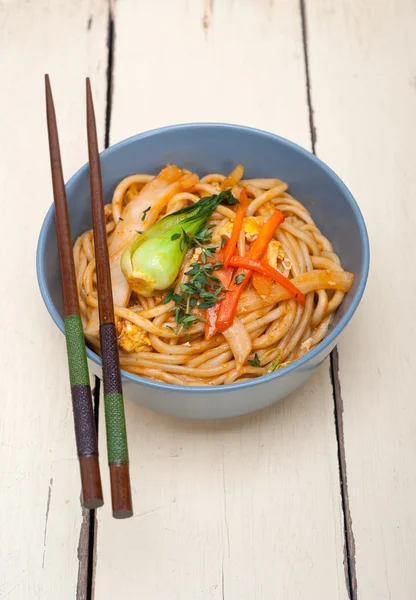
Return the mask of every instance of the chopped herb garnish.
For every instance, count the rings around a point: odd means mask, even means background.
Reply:
[[[183,320],[183,322],[185,326],[185,331],[191,324],[192,323],[196,321],[199,321],[199,317],[197,315],[187,314],[186,314]]]
[[[213,259],[215,258],[215,253],[218,247],[210,245],[212,246],[204,246],[203,249],[203,253],[207,254],[205,255]]]
[[[227,238],[223,236],[221,238],[221,246],[220,244],[221,249],[224,247],[227,241]]]
[[[211,240],[212,230],[215,226],[213,225],[206,225],[198,234],[194,236],[188,233],[183,230],[183,246],[182,251],[185,247],[185,243],[189,246],[195,245],[201,249],[201,260],[204,265],[207,263],[207,258],[214,259],[215,257],[215,253],[218,248],[214,245],[208,245]]]
[[[141,221],[144,221],[146,218],[148,212],[151,208],[151,206],[148,207],[148,208],[143,211],[143,215],[142,216]]]
[[[163,299],[161,304],[163,305],[168,303],[173,299],[174,291],[172,288]]]
[[[181,252],[184,252],[187,246],[191,246],[193,239],[192,241],[192,236],[187,233],[184,229],[182,229],[183,235],[180,245]]]
[[[240,274],[235,277],[235,283],[238,285],[240,285],[244,280],[246,276],[246,274]]]
[[[143,232],[141,231],[135,230],[136,232],[137,233],[141,235]]]
[[[213,299],[209,301],[207,300],[199,304],[198,307],[202,309],[206,309],[210,308],[215,305],[215,303],[218,301],[215,299]]]
[[[221,293],[223,289],[219,279],[212,273],[223,265],[217,261],[214,263],[205,263],[192,262],[189,269],[184,274],[190,279],[185,283],[179,285],[180,294],[170,290],[161,303],[166,304],[171,300],[175,301],[175,306],[170,309],[175,315],[175,321],[177,328],[176,333],[181,334],[188,330],[191,325],[202,320],[199,316],[189,313],[193,308],[206,309],[213,307],[221,298]]]
[[[209,224],[204,227],[199,233],[194,236],[194,240],[199,244],[207,244],[211,241],[212,233],[213,228],[214,230],[215,225],[213,224]]]
[[[261,364],[257,353],[255,353],[254,358],[253,360],[248,360],[248,362],[251,366],[256,367],[261,367]]]
[[[220,280],[214,273],[224,265],[214,258],[219,247],[211,244],[212,235],[215,224],[207,224],[194,235],[182,227],[182,233],[178,233],[178,228],[171,235],[170,239],[174,241],[180,239],[180,250],[183,254],[189,247],[196,246],[200,249],[200,262],[192,262],[189,269],[185,273],[188,279],[187,283],[181,283],[177,293],[171,288],[162,301],[162,305],[172,301],[176,304],[169,310],[175,314],[176,332],[180,336],[195,323],[202,320],[199,316],[190,312],[193,309],[206,309],[213,306],[225,296],[222,295],[223,289]],[[221,202],[228,204],[236,204],[237,202],[229,189],[214,197],[203,200],[203,204],[209,204],[211,211]],[[195,210],[190,207],[186,208],[176,212],[175,215],[189,213]],[[226,237],[221,240],[221,248],[226,243]],[[150,207],[143,214],[142,220],[144,220]],[[194,226],[188,217],[189,226]]]
[[[200,266],[199,263],[195,262],[194,261],[191,265],[192,269],[188,271],[187,270],[186,275],[192,276],[196,275],[199,271],[200,270]]]
[[[121,221],[123,221],[125,220],[121,217],[119,217],[120,222]]]

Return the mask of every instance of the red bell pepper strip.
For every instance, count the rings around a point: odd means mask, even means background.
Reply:
[[[303,306],[305,305],[305,297],[303,293],[287,278],[277,270],[267,264],[261,263],[260,261],[245,257],[232,257],[230,263],[231,266],[238,267],[251,270],[261,274],[275,281],[284,288]]]

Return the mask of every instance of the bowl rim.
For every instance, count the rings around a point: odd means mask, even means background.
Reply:
[[[273,140],[277,140],[283,145],[303,155],[318,166],[331,178],[335,181],[351,206],[353,214],[358,224],[360,235],[360,241],[363,247],[363,256],[361,266],[361,279],[348,310],[326,337],[311,350],[301,358],[281,369],[246,382],[209,386],[184,386],[159,382],[121,370],[122,377],[134,383],[155,389],[178,393],[209,393],[237,391],[275,380],[305,365],[334,343],[354,315],[363,295],[367,283],[370,261],[370,252],[368,234],[364,219],[358,204],[349,189],[340,178],[330,167],[314,154],[295,143],[281,136],[256,128],[243,125],[217,122],[197,122],[170,125],[149,130],[126,138],[109,147],[100,153],[100,158],[110,156],[121,148],[129,145],[137,140],[152,136],[162,135],[167,132],[201,128],[211,128],[246,131]],[[36,266],[38,283],[43,300],[50,315],[61,332],[65,334],[64,321],[57,311],[49,294],[43,267],[43,257],[45,253],[46,233],[50,226],[54,215],[54,207],[52,203],[45,217],[39,234],[36,257]],[[65,185],[67,193],[76,182],[88,169],[88,162],[74,173]],[[101,368],[102,364],[101,358],[87,346],[87,357]]]

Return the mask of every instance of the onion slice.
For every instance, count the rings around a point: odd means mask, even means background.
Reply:
[[[340,291],[346,293],[350,290],[354,279],[354,274],[344,271],[338,271],[320,270],[316,269],[300,275],[290,280],[303,294],[324,289]],[[272,283],[262,275],[254,273],[252,280],[253,285],[258,293],[268,304],[275,303],[290,298],[291,294],[277,283]]]
[[[251,339],[244,325],[239,319],[235,317],[232,325],[223,332],[223,334],[227,341],[233,354],[237,364],[237,368],[240,368],[246,361],[252,350],[252,344]]]

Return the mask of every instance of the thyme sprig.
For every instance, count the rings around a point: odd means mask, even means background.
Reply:
[[[222,263],[218,261],[202,264],[195,261],[190,264],[190,269],[184,274],[189,277],[189,281],[179,284],[179,293],[172,289],[170,290],[161,303],[166,304],[172,300],[176,303],[169,311],[174,312],[176,328],[176,333],[186,332],[193,323],[202,321],[201,317],[190,312],[193,308],[206,309],[215,305],[218,301],[222,299],[221,295],[223,288],[218,278],[213,274],[216,270],[222,267]]]
[[[185,274],[189,279],[186,283],[181,283],[177,292],[172,288],[165,297],[162,304],[166,304],[172,300],[176,303],[170,310],[175,314],[176,333],[180,334],[187,331],[193,323],[202,321],[201,317],[190,312],[193,308],[208,309],[215,305],[222,297],[223,288],[219,279],[214,273],[223,266],[214,256],[219,247],[210,244],[214,225],[204,226],[196,235],[192,235],[183,229],[181,244],[189,247],[196,246],[201,249],[201,262],[195,261],[191,263]]]

